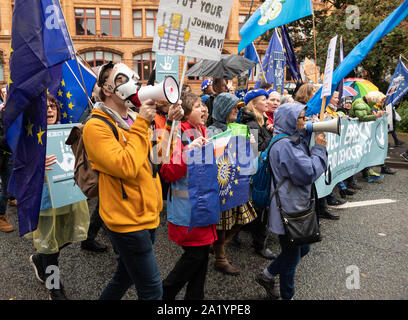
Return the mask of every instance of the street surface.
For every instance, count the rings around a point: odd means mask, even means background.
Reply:
[[[387,199],[389,203],[352,207],[336,211],[341,217],[339,221],[321,220],[321,230],[324,237],[322,242],[312,245],[312,250],[299,264],[295,278],[296,300],[369,300],[373,299],[386,300],[408,300],[408,201],[407,192],[408,170],[398,169],[397,175],[386,175],[382,183],[368,183],[359,181],[363,189],[353,196],[348,198],[349,202]],[[99,254],[81,250],[79,243],[75,243],[63,249],[60,255],[60,267],[67,298],[79,300],[96,300],[112,276],[116,267],[115,256],[105,231],[101,230],[96,239],[108,245],[108,252]],[[7,234],[0,231],[0,300],[44,300],[48,298],[47,290],[36,278],[28,259],[35,251],[30,240],[19,237],[18,230]],[[240,232],[243,243],[241,247],[230,245],[227,250],[227,255],[234,265],[241,269],[241,276],[227,276],[218,272],[213,269],[213,255],[210,256],[205,297],[209,300],[239,299],[244,300],[266,300],[266,291],[254,282],[254,276],[269,262],[253,252],[250,233]],[[181,254],[183,250],[169,240],[167,234],[166,217],[162,213],[155,250],[162,278],[168,274]],[[279,245],[275,236],[271,235],[268,240],[269,247],[275,252],[279,253]],[[13,226],[17,225],[16,207],[8,207],[9,218]],[[137,299],[136,291],[132,287],[123,299]],[[94,209],[95,201],[91,200],[90,211]],[[182,290],[177,299],[184,298]],[[349,278],[359,274],[358,278]]]

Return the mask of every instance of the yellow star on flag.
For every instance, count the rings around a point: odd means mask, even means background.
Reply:
[[[237,166],[237,171],[240,171],[240,166]]]
[[[222,199],[222,204],[225,205],[226,201],[226,199]]]
[[[70,94],[69,90],[68,93],[66,95],[68,99],[71,99],[72,95],[73,94]]]
[[[229,194],[232,198],[233,195],[233,191],[230,191]]]
[[[38,143],[42,145],[43,145],[42,140],[42,135],[46,132],[42,130],[40,125],[39,130],[38,134],[37,132],[38,139]]]
[[[74,106],[71,101],[68,106],[71,110],[72,110]]]
[[[64,79],[62,79],[61,84],[61,86],[65,87],[65,83]]]
[[[236,184],[238,184],[238,179],[235,179],[234,182]]]
[[[63,118],[67,118],[67,116],[68,116],[66,112],[65,112],[61,115],[63,115]]]
[[[31,119],[28,119],[28,123],[25,127],[27,131],[27,137],[29,136],[33,136],[33,132],[32,131],[33,125],[30,120]]]
[[[62,98],[63,94],[63,93],[59,88],[58,92],[58,96],[61,96]]]

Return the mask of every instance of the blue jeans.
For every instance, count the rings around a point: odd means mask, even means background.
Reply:
[[[0,214],[2,214],[6,213],[7,208],[8,194],[7,190],[8,188],[9,179],[11,175],[13,167],[13,163],[9,161],[7,164],[6,170],[2,170],[0,173],[1,182],[2,182],[1,188],[0,201]]]
[[[120,300],[132,284],[134,284],[140,300],[162,300],[162,283],[157,263],[153,249],[153,244],[155,240],[156,233],[156,229],[150,230],[145,230],[127,233],[117,233],[107,229],[107,231],[113,246],[118,254],[117,256],[118,264],[114,276],[100,296],[100,300]]]
[[[294,286],[294,280],[296,268],[302,257],[304,257],[310,250],[310,245],[297,246],[293,246],[289,245],[287,241],[285,236],[280,235],[279,239],[281,247],[281,252],[277,258],[267,267],[268,271],[274,276],[278,274],[280,275],[280,294],[282,299],[286,299],[290,300],[294,295],[295,291]]]

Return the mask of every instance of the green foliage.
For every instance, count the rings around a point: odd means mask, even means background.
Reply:
[[[405,100],[397,110],[398,113],[401,117],[401,121],[397,122],[396,121],[396,125],[397,131],[408,132],[408,100]]]
[[[322,0],[330,5],[327,10],[315,11],[317,62],[320,67],[320,70],[324,70],[329,42],[336,34],[343,37],[344,48],[345,56],[383,21],[387,16],[401,4],[401,0],[360,0],[336,1]],[[384,81],[386,75],[393,74],[400,55],[408,56],[408,24],[405,19],[401,24],[380,41],[376,44],[360,65],[363,69],[362,73],[357,72],[357,70],[347,77],[352,77],[356,76],[365,78],[377,85],[382,92],[386,91],[389,84]],[[297,48],[297,57],[299,62],[304,60],[304,58],[314,59],[313,23],[312,16],[299,20],[288,25],[288,27],[294,47]],[[346,8],[350,5],[356,5],[360,12],[359,30],[347,28],[347,22],[351,14],[346,14]],[[339,57],[336,57],[336,63]]]

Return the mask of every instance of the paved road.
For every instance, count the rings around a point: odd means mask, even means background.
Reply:
[[[370,184],[360,181],[364,189],[348,199],[353,202],[367,200],[390,199],[397,201],[393,203],[337,210],[341,217],[339,221],[322,221],[321,228],[325,239],[320,243],[313,245],[311,252],[301,261],[296,274],[296,292],[295,299],[316,300],[331,299],[352,300],[391,299],[408,300],[408,201],[407,192],[408,170],[399,169],[395,176],[386,176],[383,182]],[[62,250],[60,260],[62,280],[66,288],[67,295],[70,299],[87,300],[97,299],[114,272],[116,265],[115,257],[106,234],[102,229],[97,239],[110,247],[107,253],[97,254],[81,250],[79,244],[73,244]],[[47,290],[38,282],[28,261],[29,256],[34,253],[31,241],[19,237],[16,231],[8,234],[0,232],[0,300],[15,299],[20,300],[47,300]],[[206,299],[213,300],[233,299],[252,300],[262,300],[266,298],[265,291],[252,280],[261,267],[266,267],[268,262],[252,252],[250,234],[241,231],[242,247],[229,246],[227,250],[228,256],[237,267],[242,271],[241,275],[234,277],[224,275],[213,270],[213,256],[210,257],[209,270],[206,285]],[[168,239],[165,214],[162,218],[158,232],[155,250],[163,279],[175,264],[182,250]],[[352,274],[346,272],[349,266],[356,266],[360,274],[359,281],[359,289],[347,289],[347,280]],[[279,252],[279,244],[273,235],[268,241],[269,247],[275,252]],[[13,225],[17,225],[16,207],[10,207],[9,216]],[[137,299],[136,290],[131,288],[123,299]],[[90,201],[90,210],[95,206],[94,201]],[[182,300],[183,292],[178,296]]]

